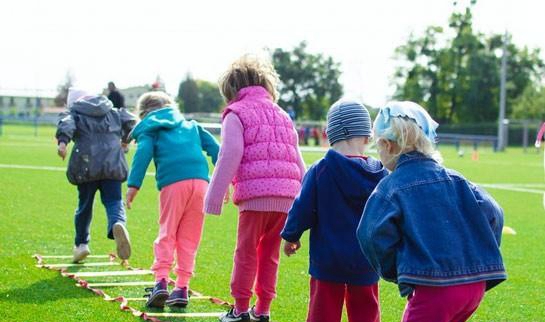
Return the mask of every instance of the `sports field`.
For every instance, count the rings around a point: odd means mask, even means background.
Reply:
[[[0,142],[0,321],[136,321],[140,319],[119,310],[119,303],[106,302],[89,291],[76,287],[73,281],[55,272],[34,267],[37,261],[31,257],[36,253],[44,255],[71,255],[73,239],[73,214],[77,200],[76,188],[67,182],[63,169],[67,165],[56,154],[53,128],[39,127],[36,137],[32,127],[4,126]],[[485,185],[505,210],[505,225],[514,228],[516,235],[503,235],[502,251],[509,276],[508,280],[488,293],[471,321],[545,321],[545,210],[543,206],[543,193],[545,189],[542,153],[532,149],[525,153],[519,148],[511,148],[503,153],[493,153],[490,147],[481,147],[479,161],[471,160],[471,149],[467,149],[464,157],[458,157],[453,147],[447,145],[441,149],[447,166],[459,170],[472,181]],[[206,217],[205,229],[197,261],[196,275],[190,286],[201,293],[230,301],[229,286],[237,219],[235,207],[230,204],[224,208],[224,215]],[[307,245],[305,233],[301,251],[295,256],[288,258],[282,255],[277,297],[272,306],[272,320],[279,322],[300,322],[305,320],[308,297]],[[158,198],[153,176],[148,176],[141,191],[128,214],[128,225],[133,245],[133,254],[129,263],[134,267],[149,268],[153,260],[152,245],[158,229]],[[97,197],[90,246],[93,254],[107,254],[114,251],[114,242],[105,238],[105,213]],[[399,321],[406,300],[398,296],[396,285],[381,282],[382,321]],[[141,297],[144,293],[142,286],[132,287],[102,287],[110,296]],[[184,312],[219,312],[225,309],[204,300],[194,300]],[[151,276],[123,276],[119,277],[87,277],[88,282],[127,281],[152,281]],[[77,267],[69,270],[81,272],[116,270],[120,267]],[[216,318],[163,318],[167,321],[216,321]],[[304,154],[306,163],[310,164],[321,157],[321,153],[309,152]],[[128,305],[147,312],[142,301],[133,301]],[[67,262],[67,260],[51,259],[51,263]],[[89,262],[104,260],[90,258]]]

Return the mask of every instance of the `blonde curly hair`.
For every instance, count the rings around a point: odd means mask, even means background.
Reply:
[[[241,57],[231,64],[227,71],[221,76],[218,82],[220,91],[226,102],[229,102],[236,98],[238,93],[242,88],[250,86],[263,86],[269,93],[273,101],[277,101],[279,97],[277,89],[279,82],[279,77],[273,65],[269,59],[251,54],[246,54]]]
[[[161,91],[151,91],[153,92],[148,92],[141,95],[138,99],[136,105],[137,112],[141,120],[149,113],[155,110],[160,109],[164,107],[171,106],[174,104],[174,100],[166,93]]]

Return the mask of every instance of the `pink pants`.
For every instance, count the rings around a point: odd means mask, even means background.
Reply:
[[[162,188],[160,192],[160,203],[159,234],[154,243],[155,260],[152,266],[156,281],[163,279],[169,279],[169,273],[174,259],[174,255],[176,251],[177,263],[175,271],[177,276],[176,287],[188,287],[189,281],[193,274],[195,263],[195,258],[202,234],[204,217],[204,198],[208,184],[205,180],[197,179],[191,179],[177,182]]]
[[[255,283],[255,292],[257,296],[256,313],[261,314],[269,313],[271,303],[276,294],[276,287],[281,239],[280,234],[287,217],[287,213],[251,211],[243,211],[239,216],[237,242],[234,259],[234,266],[231,281],[231,293],[235,300],[235,307],[237,312],[244,312],[248,310],[250,299],[253,294],[252,290]]]
[[[341,321],[343,304],[346,300],[346,305],[348,321],[353,322],[376,322],[380,321],[380,312],[378,284],[367,286],[362,286],[322,281],[312,278],[310,279],[310,298],[307,322],[337,322]]]
[[[484,295],[486,285],[485,281],[476,283],[442,287],[416,286],[413,295],[410,296],[403,316],[402,322],[460,322],[467,321],[478,307]]]

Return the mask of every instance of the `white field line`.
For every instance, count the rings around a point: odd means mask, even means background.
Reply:
[[[71,263],[51,264],[39,264],[35,266],[40,268],[44,267],[57,268],[80,267],[88,267],[109,266],[118,266],[122,264],[115,262],[98,262],[94,263],[90,262],[92,263]]]
[[[539,194],[545,193],[545,190],[529,189],[525,187],[545,188],[545,184],[541,184],[531,183],[527,184],[523,183],[518,184],[516,183],[500,184],[484,183],[478,184],[477,184],[486,188],[504,190],[518,192],[534,193]],[[0,164],[0,169],[15,169],[34,170],[51,171],[66,172],[66,167],[42,166],[24,165],[8,164]],[[153,176],[156,174],[153,172],[146,172],[146,176]]]
[[[119,287],[138,286],[153,286],[157,283],[153,281],[145,282],[147,281],[136,281],[134,282],[115,282],[95,283],[89,283],[88,286],[91,287]],[[82,287],[79,283],[75,286]]]
[[[520,192],[538,194],[544,194],[545,190],[528,189],[526,188],[516,187],[511,185],[493,184],[476,184],[485,188],[503,190],[511,191],[516,192]]]
[[[70,273],[70,274],[75,276],[76,277],[99,277],[120,276],[124,276],[145,275],[149,275],[153,274],[151,271],[147,270],[128,270],[126,271],[108,271],[92,272]]]
[[[39,257],[47,259],[64,259],[73,258],[73,255],[44,255]],[[86,257],[89,258],[110,258],[110,256],[108,255],[90,255]]]
[[[226,312],[219,312],[199,313],[171,313],[169,312],[163,313],[145,312],[146,315],[152,317],[178,317],[182,318],[187,317],[185,318],[196,317],[218,317]]]
[[[35,170],[39,170],[52,171],[65,172],[66,168],[65,167],[45,166],[23,165],[9,164],[0,164],[0,169],[14,169]],[[148,176],[154,176],[156,172],[146,172],[147,177]]]

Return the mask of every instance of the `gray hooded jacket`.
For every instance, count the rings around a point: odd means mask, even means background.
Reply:
[[[59,142],[69,143],[72,139],[75,144],[72,150],[67,171],[68,180],[75,185],[98,180],[108,179],[125,181],[127,177],[128,167],[122,147],[120,142],[130,143],[129,134],[136,123],[136,117],[125,109],[113,109],[112,103],[104,96],[93,96],[81,99],[75,102],[67,111],[60,114],[57,128],[56,137]]]

